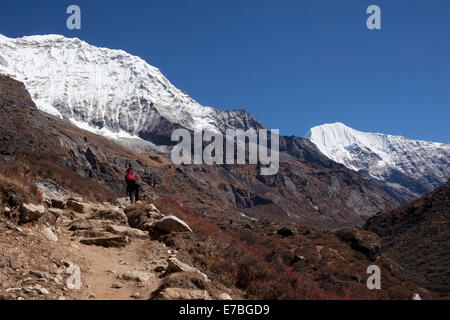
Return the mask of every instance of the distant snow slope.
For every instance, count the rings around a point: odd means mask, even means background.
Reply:
[[[409,140],[404,137],[377,133],[368,133],[355,130],[341,123],[320,125],[311,129],[306,136],[313,143],[327,156],[335,161],[343,164],[349,168],[358,171],[368,178],[384,182],[391,187],[414,198],[424,194],[447,182],[450,177],[450,144],[413,140]]]
[[[111,132],[119,134],[119,138],[123,138],[122,132],[162,145],[170,143],[171,130],[181,127],[193,130],[223,131],[228,128],[240,128],[244,129],[261,127],[258,121],[244,110],[226,111],[202,106],[182,91],[173,86],[158,69],[150,65],[140,58],[122,51],[96,47],[76,38],[71,39],[58,35],[31,36],[15,39],[8,38],[0,35],[0,73],[7,74],[24,83],[39,109],[63,118],[70,119],[75,123],[94,128],[111,136]]]

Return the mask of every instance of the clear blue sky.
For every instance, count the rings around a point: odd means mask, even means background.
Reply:
[[[310,127],[324,123],[339,121],[360,130],[397,134],[416,139],[450,142],[450,0],[307,0],[220,0],[82,1],[27,1],[15,0],[2,3],[0,10],[0,33],[9,37],[54,33],[79,38],[95,45],[121,49],[141,57],[161,70],[177,87],[186,91],[201,104],[227,109],[247,109],[269,128],[280,128],[282,134],[303,136]],[[71,4],[80,5],[82,12],[82,31],[66,30],[66,7]],[[366,27],[366,8],[372,4],[380,5],[382,12],[382,31],[369,31]]]

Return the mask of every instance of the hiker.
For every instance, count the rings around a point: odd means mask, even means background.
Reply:
[[[134,169],[132,164],[130,164],[125,176],[125,180],[127,184],[127,195],[128,195],[130,199],[130,203],[132,204],[139,200],[139,178],[135,170]]]

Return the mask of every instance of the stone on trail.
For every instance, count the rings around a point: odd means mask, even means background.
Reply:
[[[122,226],[110,225],[112,226],[108,226],[107,231],[108,231],[114,234],[124,235],[135,238],[147,238],[149,233],[138,229]]]
[[[44,228],[43,231],[44,236],[50,241],[58,242],[58,237],[56,235],[51,229],[47,227],[48,228]]]
[[[141,282],[147,282],[150,278],[148,273],[140,271],[128,271],[122,275],[122,278],[125,280]]]

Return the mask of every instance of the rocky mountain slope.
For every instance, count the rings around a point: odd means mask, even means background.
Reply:
[[[284,153],[279,174],[271,177],[258,176],[258,166],[176,166],[160,155],[137,153],[101,136],[85,131],[66,121],[38,110],[22,83],[7,77],[0,77],[0,285],[0,298],[13,299],[211,299],[247,298],[252,299],[410,299],[418,292],[422,298],[433,298],[432,294],[422,293],[414,283],[403,278],[396,262],[380,254],[380,240],[375,234],[352,226],[332,232],[315,229],[312,225],[325,229],[364,221],[362,214],[370,215],[379,209],[393,207],[396,203],[375,186],[358,175],[318,153],[312,144],[291,136],[283,147],[296,151],[296,157]],[[123,168],[132,161],[142,178],[142,203],[131,206],[119,195],[123,193]],[[372,291],[366,288],[367,269],[375,260],[384,274],[382,290]]]
[[[280,146],[280,150],[290,150],[290,154],[282,151],[279,173],[273,176],[260,176],[258,165],[237,165],[211,166],[205,165],[175,166],[167,159],[157,154],[141,154],[121,146],[111,140],[81,129],[68,122],[38,110],[21,83],[1,76],[0,85],[4,91],[2,98],[5,102],[0,107],[1,134],[0,139],[0,163],[9,168],[16,165],[27,170],[32,174],[56,179],[60,184],[88,197],[92,200],[99,199],[111,200],[124,191],[123,172],[128,162],[133,162],[143,180],[143,193],[157,190],[161,193],[177,196],[192,207],[201,208],[202,212],[217,216],[240,217],[244,214],[255,219],[274,219],[304,222],[322,229],[358,224],[362,225],[366,218],[378,212],[394,208],[398,204],[374,184],[366,180],[356,173],[329,159],[319,152],[313,144],[304,139],[293,137],[286,138]],[[92,177],[96,183],[87,182]]]
[[[425,288],[436,292],[443,296],[449,296],[450,290],[450,200],[450,181],[444,185],[423,197],[392,211],[377,215],[369,219],[364,228],[376,233],[381,237],[383,252],[401,264],[403,268],[403,273]]]
[[[215,224],[173,198],[156,196],[131,206],[123,199],[117,199],[114,204],[88,201],[48,179],[33,181],[34,189],[28,189],[22,184],[23,178],[17,173],[6,176],[0,173],[2,203],[0,207],[0,299],[26,300],[121,299],[195,300],[264,299],[411,299],[421,289],[397,273],[399,266],[393,261],[381,255],[379,238],[375,234],[353,227],[325,233],[300,224],[282,224],[266,221],[242,221]],[[384,275],[382,290],[368,290],[365,283],[367,277],[366,268],[375,261],[380,266]],[[431,299],[433,295],[421,291],[421,297]],[[16,188],[12,194],[8,187]]]
[[[377,133],[368,133],[355,130],[340,123],[335,123],[318,126],[311,129],[306,136],[311,141],[327,156],[337,162],[360,173],[367,178],[376,181],[397,200],[401,202],[406,202],[425,194],[444,184],[450,177],[450,144],[413,140],[409,140],[404,137]]]

